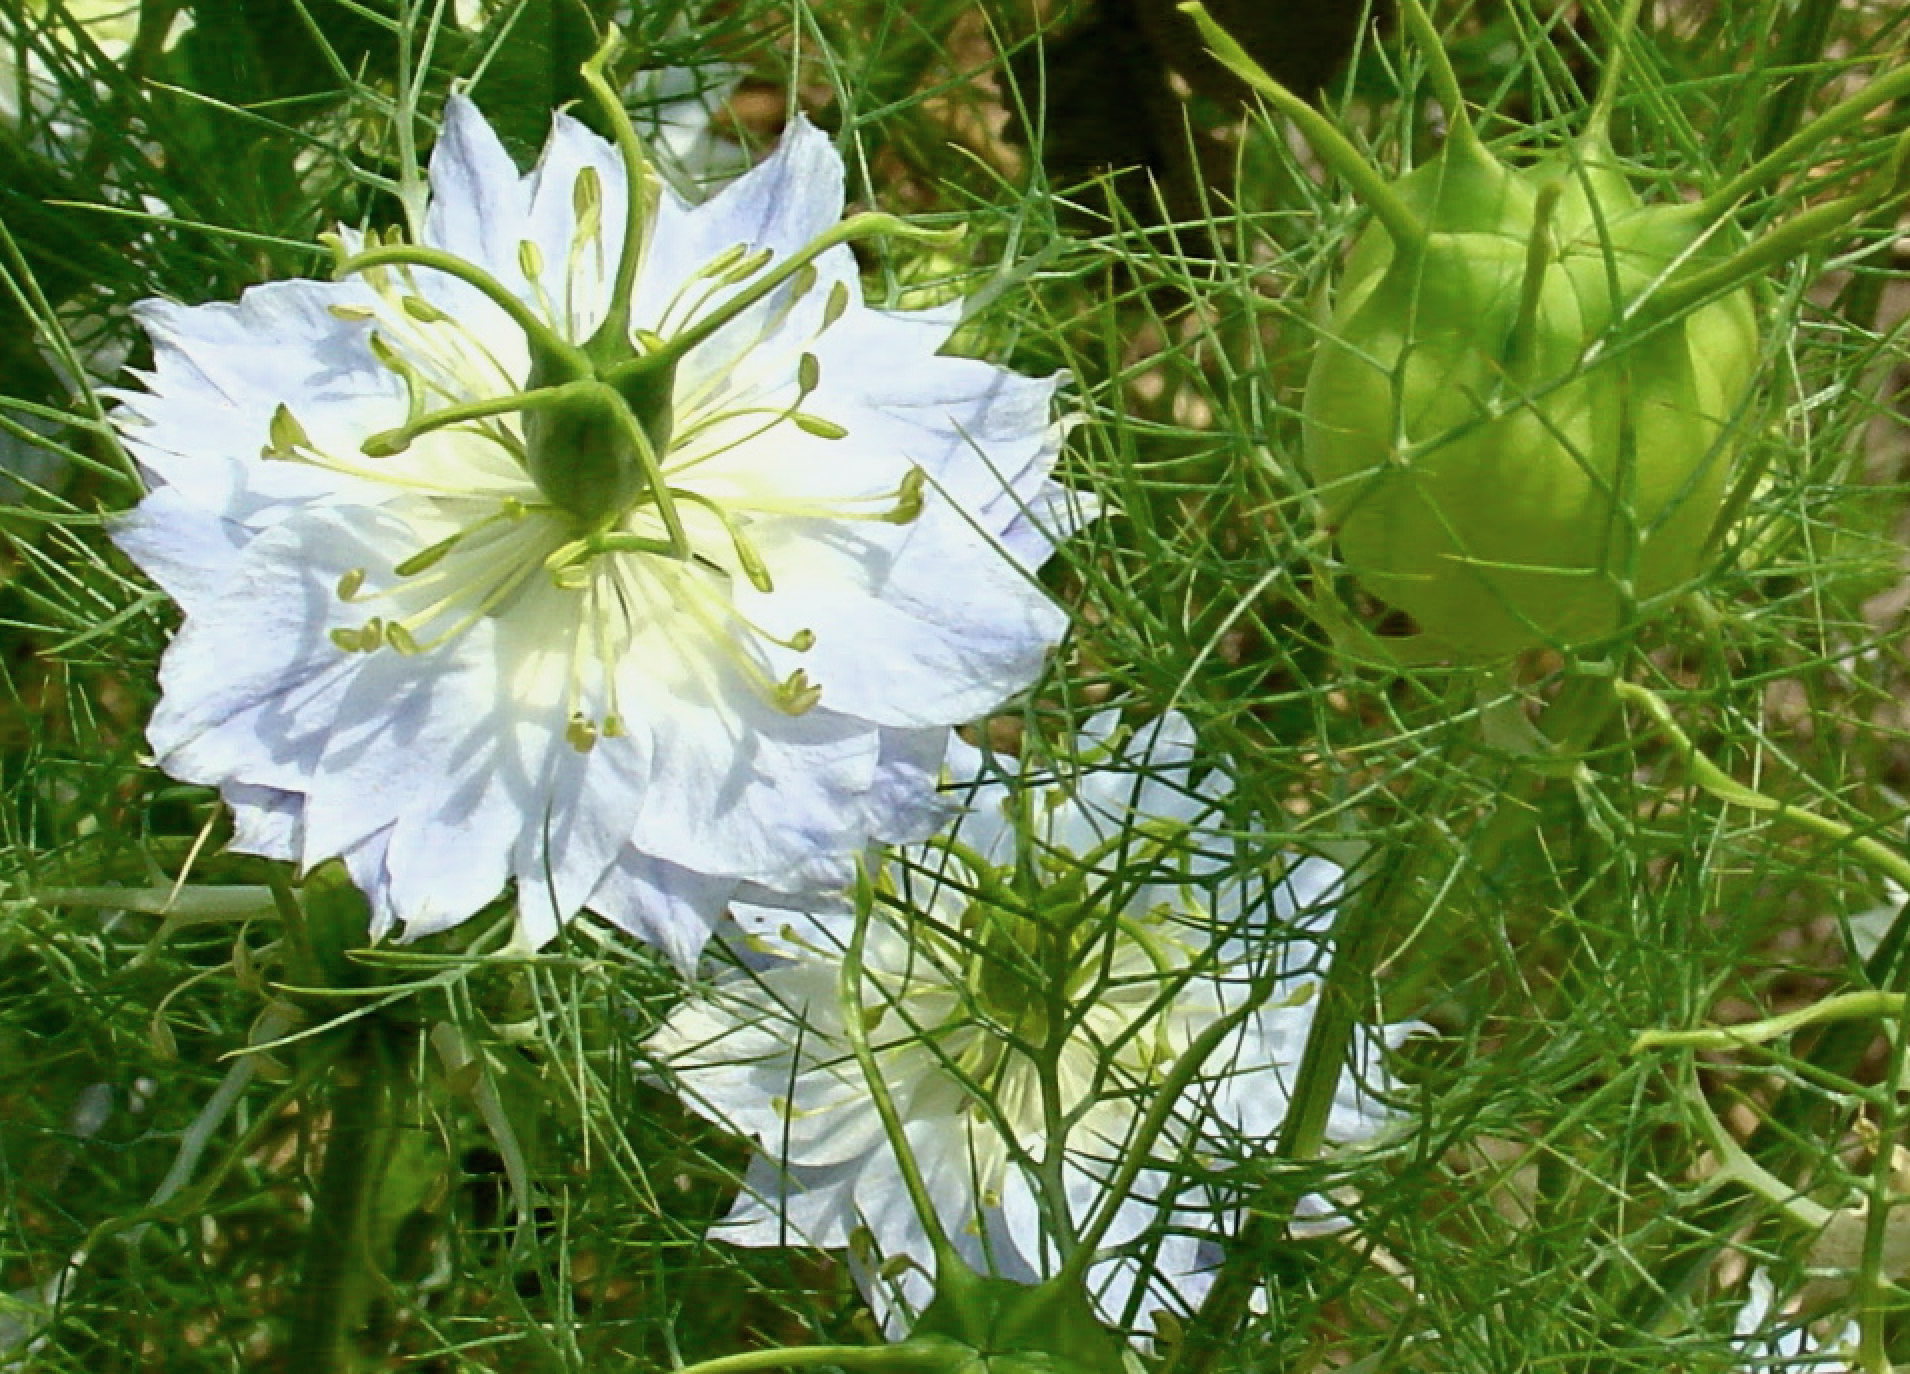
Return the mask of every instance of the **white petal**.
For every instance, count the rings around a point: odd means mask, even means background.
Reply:
[[[300,794],[232,782],[221,789],[222,797],[233,810],[234,834],[229,846],[234,852],[287,861],[296,860],[302,846],[302,812],[304,799]]]
[[[737,244],[753,251],[767,248],[780,258],[796,254],[839,220],[844,206],[842,162],[827,137],[798,115],[773,153],[699,207],[689,207],[672,191],[666,189],[646,259],[644,276],[632,312],[636,324],[653,328],[694,272]]]
[[[538,245],[544,269],[541,296],[556,308],[559,335],[576,342],[587,341],[607,312],[626,220],[627,174],[614,149],[570,116],[560,113],[554,117],[550,137],[529,180],[530,206],[524,233]],[[587,171],[598,185],[601,209],[597,233],[585,241],[578,236],[577,204],[579,180]]]
[[[424,233],[425,242],[482,267],[514,293],[528,300],[531,294],[519,268],[519,244],[527,238],[526,222],[529,197],[520,174],[497,136],[470,98],[456,93],[446,103],[442,127],[430,161],[429,176],[432,198]]]
[[[626,844],[593,890],[585,905],[623,929],[661,950],[686,976],[694,973],[702,949],[737,885],[735,880],[673,865]],[[520,915],[534,944],[541,944],[542,909],[531,905]]]
[[[317,444],[352,454],[363,437],[403,421],[404,403],[399,380],[366,349],[364,322],[333,316],[331,305],[367,307],[373,299],[360,284],[287,281],[252,287],[237,304],[215,303],[190,308],[155,300],[141,303],[133,313],[153,338],[156,365],[146,393],[116,393],[125,406],[119,418],[130,446],[145,467],[196,505],[249,524],[262,510],[284,504],[363,498],[363,485],[305,464],[261,462],[274,413],[284,403]]]
[[[109,532],[115,543],[130,557],[191,616],[215,604],[234,587],[249,530],[187,500],[173,488],[161,488],[149,494],[134,510],[110,521]]]

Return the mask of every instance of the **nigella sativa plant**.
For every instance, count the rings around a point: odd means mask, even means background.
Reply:
[[[700,205],[662,185],[602,74],[603,54],[585,71],[619,134],[614,146],[560,113],[536,169],[522,176],[474,104],[453,96],[429,168],[430,203],[416,235],[340,232],[335,282],[292,280],[252,288],[235,304],[141,306],[156,356],[144,390],[123,395],[119,422],[152,490],[113,530],[117,542],[184,610],[147,735],[160,765],[179,779],[216,786],[234,811],[237,850],[310,865],[338,856],[371,900],[373,933],[429,934],[462,922],[515,883],[520,942],[536,947],[585,907],[690,965],[731,897],[778,903],[843,888],[869,842],[919,839],[943,818],[935,790],[949,725],[990,710],[1031,681],[1067,621],[1032,576],[1082,512],[1049,477],[1066,427],[1054,413],[1057,383],[944,353],[960,310],[896,313],[865,305],[849,240],[877,235],[943,240],[883,214],[844,219],[844,167],[828,139],[798,116],[768,160]]]
[[[1276,875],[1244,862],[1218,828],[1231,781],[1217,769],[1196,778],[1193,730],[1175,714],[1130,737],[1111,712],[1088,721],[1071,759],[1006,776],[957,738],[948,767],[965,812],[947,833],[891,855],[864,885],[860,916],[825,911],[804,919],[741,905],[736,916],[750,933],[740,958],[678,1008],[649,1044],[699,1113],[759,1142],[741,1196],[714,1234],[734,1243],[851,1249],[867,1295],[894,1331],[929,1303],[935,1234],[945,1235],[970,1269],[1030,1284],[1054,1277],[1083,1246],[1096,1250],[1084,1281],[1102,1321],[1147,1330],[1162,1310],[1184,1317],[1211,1285],[1215,1243],[1236,1221],[1239,1201],[1196,1176],[1235,1146],[1263,1149],[1284,1121],[1313,1013],[1343,871],[1325,858],[1291,858]],[[1337,1083],[1326,1134],[1340,1144],[1367,1141],[1393,1121],[1378,1053],[1414,1029],[1401,1025],[1363,1031],[1354,1068]],[[908,1167],[878,1107],[885,1094],[936,1216],[925,1224],[906,1178]],[[1164,1093],[1175,1099],[1156,1138],[1145,1138],[1142,1122]]]

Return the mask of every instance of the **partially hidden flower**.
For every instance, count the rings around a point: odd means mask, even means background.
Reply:
[[[1239,1204],[1208,1172],[1217,1160],[1263,1149],[1285,1120],[1322,973],[1341,869],[1323,858],[1296,859],[1274,876],[1243,862],[1215,827],[1231,782],[1217,769],[1195,779],[1192,728],[1175,714],[1128,738],[1107,714],[1088,723],[1073,760],[1017,778],[990,775],[981,756],[956,740],[949,767],[966,812],[944,837],[897,853],[880,868],[863,930],[859,987],[846,960],[857,918],[827,911],[799,924],[783,913],[737,908],[752,951],[675,1011],[649,1044],[699,1113],[758,1142],[741,1197],[713,1234],[740,1245],[803,1244],[856,1251],[864,1289],[893,1332],[932,1295],[932,1247],[847,1031],[857,1017],[943,1229],[972,1269],[1030,1283],[1054,1276],[1075,1238],[1111,1207],[1086,1284],[1103,1321],[1148,1330],[1161,1310],[1183,1317],[1209,1288],[1216,1240],[1233,1226]],[[1327,1132],[1336,1143],[1365,1142],[1395,1119],[1377,1094],[1390,1085],[1376,1058],[1414,1027],[1362,1029],[1354,1069],[1338,1080]],[[1153,1141],[1142,1138],[1142,1121],[1203,1033],[1214,1038]],[[1137,1150],[1147,1162],[1129,1180],[1116,1177]]]
[[[647,68],[638,72],[622,90],[633,118],[655,156],[658,170],[678,189],[688,195],[726,183],[748,167],[750,150],[740,141],[718,129],[716,116],[738,86],[744,70],[732,64],[709,64],[704,66]]]
[[[57,7],[46,0],[26,0],[26,4],[0,9],[0,122],[17,125],[29,103],[53,103],[60,88],[42,53],[58,52],[71,62],[82,45],[90,45],[109,61],[119,61],[130,48],[138,30],[140,8],[139,0],[65,0]]]
[[[237,850],[310,865],[338,856],[371,900],[374,934],[424,935],[461,923],[514,883],[520,941],[536,947],[585,907],[691,965],[728,900],[809,901],[848,882],[870,841],[919,839],[943,818],[935,787],[949,725],[992,709],[1035,676],[1066,620],[1031,575],[1082,511],[1049,477],[1065,428],[1052,414],[1057,383],[944,353],[959,311],[888,312],[864,304],[850,238],[921,233],[883,215],[844,220],[843,164],[825,136],[798,118],[768,160],[699,206],[658,183],[620,106],[616,148],[560,113],[536,169],[521,176],[474,104],[454,96],[429,168],[431,200],[416,240],[341,232],[337,280],[263,284],[232,304],[143,303],[156,363],[118,417],[152,489],[113,537],[185,612],[160,669],[163,694],[147,734],[158,763],[177,778],[217,787],[234,812]]]
[[[84,140],[87,130],[60,111],[63,86],[85,76],[95,55],[114,64],[124,59],[137,38],[141,16],[141,0],[18,0],[0,8],[0,125],[21,126],[30,111],[47,121],[46,127],[33,129],[31,140],[40,151],[58,153],[62,145]],[[177,13],[160,46],[169,50],[193,24],[189,10]]]
[[[1855,1357],[1860,1334],[1856,1322],[1846,1322],[1835,1334],[1821,1339],[1807,1326],[1798,1322],[1775,1331],[1769,1329],[1776,1305],[1775,1287],[1766,1270],[1759,1268],[1750,1276],[1748,1297],[1735,1318],[1733,1347],[1745,1358],[1738,1368],[1745,1374],[1845,1374],[1856,1367]]]

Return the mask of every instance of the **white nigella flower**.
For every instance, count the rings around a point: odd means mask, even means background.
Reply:
[[[889,313],[863,304],[850,238],[921,234],[884,215],[843,220],[843,165],[824,135],[799,120],[769,159],[703,205],[688,205],[652,177],[620,107],[618,148],[560,114],[536,170],[522,177],[474,105],[454,97],[430,166],[431,202],[416,243],[341,234],[338,281],[284,281],[249,289],[237,304],[141,306],[156,356],[147,391],[122,395],[121,425],[153,488],[113,536],[184,609],[148,735],[159,764],[178,778],[216,786],[235,811],[237,849],[309,865],[338,855],[373,902],[374,933],[427,934],[464,920],[515,882],[521,939],[535,947],[584,907],[657,944],[688,968],[732,894],[775,903],[841,889],[869,841],[921,838],[943,815],[934,787],[949,725],[989,710],[1031,681],[1066,620],[1031,578],[1078,510],[1048,478],[1064,429],[1050,414],[1057,383],[943,353],[958,312]]]
[[[18,126],[30,107],[51,120],[49,129],[34,129],[33,143],[42,151],[57,153],[61,145],[83,140],[88,132],[58,112],[62,82],[89,70],[90,49],[114,64],[124,59],[137,38],[141,13],[140,0],[13,0],[0,6],[0,124]],[[161,45],[168,50],[193,26],[190,12],[179,12]]]
[[[57,98],[58,86],[40,53],[57,50],[70,58],[81,43],[76,30],[109,61],[118,61],[129,50],[137,34],[140,10],[139,0],[63,0],[57,7],[48,0],[26,0],[25,4],[0,7],[0,123],[17,124],[30,97],[40,104]]]
[[[1018,781],[985,777],[981,757],[957,740],[949,766],[968,810],[950,834],[898,854],[881,869],[864,935],[859,1001],[873,1059],[946,1233],[974,1269],[1028,1282],[1052,1276],[1099,1209],[1115,1208],[1086,1281],[1098,1310],[1109,1323],[1148,1329],[1161,1308],[1183,1315],[1209,1287],[1212,1239],[1231,1227],[1235,1204],[1198,1178],[1232,1144],[1264,1147],[1284,1120],[1327,954],[1324,941],[1342,871],[1322,858],[1298,860],[1276,879],[1248,873],[1212,828],[1230,783],[1216,771],[1192,782],[1193,731],[1173,715],[1124,744],[1111,715],[1090,722],[1072,764]],[[843,996],[855,918],[830,912],[790,927],[781,913],[737,908],[752,931],[749,957],[677,1009],[650,1045],[700,1113],[760,1142],[742,1196],[715,1234],[737,1244],[873,1248],[875,1264],[858,1265],[866,1292],[894,1331],[930,1297],[931,1244],[844,1029],[857,999]],[[1370,1061],[1413,1029],[1403,1025],[1364,1035],[1365,1081],[1341,1079],[1328,1134],[1344,1144],[1369,1138],[1392,1118],[1369,1091],[1384,1079]],[[1152,1148],[1136,1136],[1168,1073],[1198,1037],[1231,1015],[1237,1020],[1214,1044]],[[1122,1160],[1142,1149],[1151,1160],[1122,1195],[1111,1195]],[[1065,1218],[1036,1180],[1045,1170],[1065,1194]]]
[[[1845,1374],[1856,1367],[1855,1355],[1861,1335],[1856,1322],[1847,1322],[1833,1338],[1820,1340],[1801,1322],[1776,1333],[1766,1331],[1776,1305],[1774,1285],[1765,1269],[1754,1270],[1749,1282],[1749,1296],[1736,1317],[1734,1346],[1746,1359],[1739,1367],[1746,1374]]]

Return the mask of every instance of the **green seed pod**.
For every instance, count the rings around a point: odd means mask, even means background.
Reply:
[[[1574,147],[1518,168],[1500,160],[1476,139],[1434,28],[1417,0],[1406,0],[1401,12],[1427,54],[1452,130],[1434,159],[1390,184],[1326,121],[1258,71],[1190,4],[1213,47],[1298,124],[1322,159],[1356,188],[1375,218],[1355,242],[1327,314],[1303,396],[1304,463],[1345,566],[1369,594],[1413,617],[1423,638],[1393,645],[1407,656],[1490,663],[1538,646],[1574,647],[1616,634],[1633,618],[1635,606],[1691,581],[1727,499],[1738,420],[1746,411],[1761,349],[1749,281],[1831,227],[1812,210],[1755,246],[1742,245],[1727,216],[1746,191],[1781,168],[1761,166],[1720,194],[1692,203],[1643,205],[1614,160],[1604,135],[1619,62],[1615,55],[1585,135]],[[1890,192],[1874,190],[1844,200],[1839,224]],[[1638,6],[1629,5],[1614,52],[1621,56]]]
[[[1400,254],[1382,224],[1367,229],[1356,249],[1305,387],[1305,460],[1347,564],[1370,593],[1407,613],[1452,657],[1490,661],[1538,645],[1583,643],[1619,629],[1629,600],[1652,596],[1689,579],[1724,498],[1729,469],[1727,430],[1744,403],[1759,349],[1749,294],[1742,289],[1673,319],[1627,326],[1624,314],[1676,265],[1704,259],[1700,227],[1609,192],[1599,178],[1546,167],[1517,172],[1458,140],[1410,178],[1432,188],[1419,250]]]

